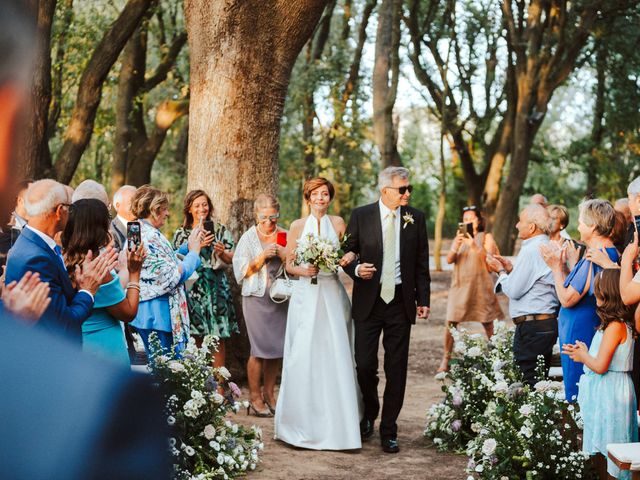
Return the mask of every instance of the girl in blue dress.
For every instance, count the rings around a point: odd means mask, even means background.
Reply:
[[[626,443],[638,441],[637,405],[631,376],[635,330],[632,325],[633,309],[622,302],[619,289],[620,275],[619,269],[608,269],[601,272],[595,279],[595,293],[597,305],[597,313],[601,322],[589,348],[581,341],[563,345],[563,353],[574,361],[584,364],[584,375],[580,378],[578,401],[584,425],[583,440],[583,451],[591,455],[596,455],[595,461],[602,466],[607,454],[607,443]],[[607,472],[615,478],[629,478],[629,471],[621,472],[612,461],[607,460]]]
[[[561,249],[554,253],[550,247],[541,247],[543,257],[553,272],[556,289],[561,306],[558,318],[558,333],[560,345],[574,343],[579,340],[589,346],[600,322],[597,315],[593,281],[602,268],[590,260],[588,255],[580,259],[568,273],[565,255],[568,251],[577,252],[567,241]],[[597,249],[604,253],[614,262],[618,261],[619,256],[611,238],[615,223],[615,210],[609,201],[597,199],[592,199],[581,203],[578,228],[581,239],[589,250]],[[561,355],[561,361],[566,400],[574,403],[578,394],[578,383],[583,371],[582,365],[573,361],[566,355]]]

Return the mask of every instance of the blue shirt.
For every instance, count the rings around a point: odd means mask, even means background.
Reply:
[[[548,235],[540,234],[523,241],[520,252],[515,262],[512,272],[508,274],[504,273],[499,276],[496,286],[496,292],[502,290],[509,299],[509,313],[512,318],[524,315],[537,314],[547,314],[556,313],[559,305],[553,275],[550,268],[545,263],[539,250],[540,245],[549,243]]]

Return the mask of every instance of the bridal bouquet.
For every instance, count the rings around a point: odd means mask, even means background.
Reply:
[[[295,258],[294,263],[297,265],[308,264],[316,267],[323,272],[332,273],[337,273],[340,260],[344,254],[342,247],[346,241],[347,235],[343,238],[342,242],[338,243],[322,237],[318,237],[310,233],[300,238],[295,251]],[[313,277],[310,282],[317,285],[317,277]]]

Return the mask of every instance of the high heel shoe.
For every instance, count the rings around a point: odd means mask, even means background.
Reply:
[[[247,408],[247,415],[252,415],[257,417],[266,418],[274,416],[271,412],[270,408],[264,411],[260,411],[256,409],[254,405],[250,402]]]
[[[271,413],[271,414],[275,415],[276,414],[276,410],[274,406],[273,408],[272,405],[267,400],[263,400],[266,405]]]

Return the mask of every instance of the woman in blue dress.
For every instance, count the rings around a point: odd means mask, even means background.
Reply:
[[[596,302],[594,294],[594,277],[603,269],[585,256],[576,262],[570,272],[567,267],[566,258],[568,249],[577,252],[567,241],[562,248],[554,248],[550,246],[541,247],[543,257],[553,272],[556,289],[561,306],[558,319],[559,337],[560,346],[581,341],[589,347],[600,321],[596,313]],[[611,238],[615,225],[615,212],[611,202],[599,199],[592,199],[581,202],[578,228],[582,242],[590,249],[596,249],[606,253],[613,262],[617,262],[619,256]],[[578,383],[583,372],[583,366],[563,354],[561,360],[566,399],[574,403],[578,394]]]
[[[121,285],[119,276],[112,271],[105,277],[94,297],[94,307],[91,315],[82,325],[83,350],[99,355],[128,366],[129,360],[122,322],[131,322],[137,313],[139,300],[139,283],[140,273],[145,254],[143,245],[136,249],[127,253],[127,263],[129,278],[126,291]],[[110,220],[108,208],[102,201],[91,199],[83,199],[75,202],[70,210],[69,219],[62,235],[62,241],[65,261],[71,280],[75,281],[76,267],[80,266],[89,252],[95,254],[113,242],[109,232]]]

